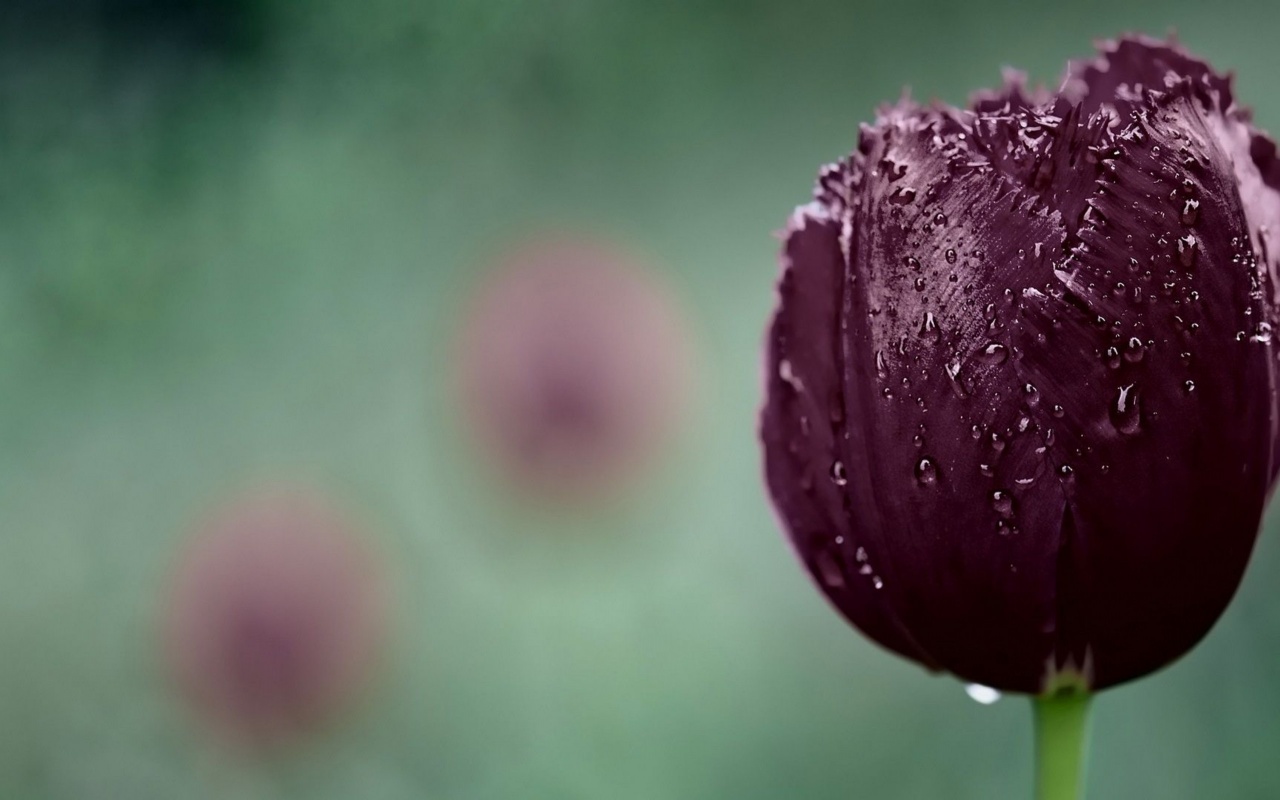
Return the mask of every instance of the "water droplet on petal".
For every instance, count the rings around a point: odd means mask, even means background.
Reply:
[[[786,358],[779,360],[778,367],[778,373],[780,378],[798,392],[803,391],[804,387],[803,382],[794,372],[791,362]]]
[[[1040,392],[1032,383],[1028,383],[1023,386],[1024,399],[1028,407],[1033,409],[1039,405],[1040,399]]]
[[[1139,396],[1136,384],[1128,384],[1118,388],[1116,396],[1111,405],[1110,412],[1110,418],[1113,425],[1118,432],[1125,435],[1133,435],[1139,432],[1141,420]]]
[[[948,264],[955,264],[957,260],[957,251],[953,248],[948,248],[945,252],[945,258]]]
[[[917,193],[916,189],[909,187],[896,187],[889,195],[888,200],[891,204],[898,205],[906,205],[911,203],[916,199]]]
[[[937,469],[933,460],[929,457],[925,457],[920,459],[915,468],[915,474],[917,482],[923,486],[933,485],[937,479]]]
[[[842,461],[838,460],[832,464],[830,475],[834,484],[842,487],[848,484],[846,469]]]
[[[1197,242],[1196,237],[1191,233],[1181,237],[1177,241],[1177,250],[1180,264],[1184,267],[1191,267],[1194,263],[1196,257],[1197,247]]]
[[[996,342],[990,342],[982,347],[979,352],[979,359],[984,363],[995,365],[1003,364],[1008,359],[1008,350],[1004,345]]]
[[[1014,503],[1012,498],[1007,491],[997,490],[992,493],[992,505],[997,514],[1002,518],[1008,520],[1014,516]]]
[[[1133,337],[1128,340],[1124,354],[1125,360],[1131,363],[1141,362],[1145,355],[1146,346],[1138,337]]]
[[[1194,224],[1198,216],[1200,205],[1199,201],[1194,199],[1187,199],[1184,203],[1180,218],[1182,223],[1189,226]]]
[[[815,566],[819,577],[823,584],[832,589],[839,589],[845,586],[844,572],[833,554],[825,550],[819,550],[815,557]]]
[[[932,312],[926,312],[922,320],[918,335],[931,342],[936,342],[940,339],[941,333],[937,320]]]
[[[1104,355],[1107,366],[1112,369],[1118,369],[1121,364],[1121,354],[1119,348],[1112,346],[1107,348]]]

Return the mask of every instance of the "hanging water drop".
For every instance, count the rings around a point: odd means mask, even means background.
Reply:
[[[990,705],[995,703],[1001,699],[1002,695],[998,690],[990,687],[978,684],[966,684],[965,691],[970,698],[981,705]]]

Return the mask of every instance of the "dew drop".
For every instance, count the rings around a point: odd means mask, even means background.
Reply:
[[[794,372],[791,362],[785,358],[778,361],[778,374],[780,378],[798,392],[803,391],[804,386],[801,380]]]
[[[1128,340],[1124,354],[1125,360],[1131,363],[1141,362],[1145,355],[1146,345],[1137,337],[1133,337]]]
[[[1190,393],[1195,391],[1196,386],[1193,380],[1188,379],[1184,383],[1184,388],[1185,392]]]
[[[922,320],[918,335],[931,342],[936,342],[940,339],[941,333],[937,320],[932,312],[926,312]]]
[[[1199,201],[1194,199],[1189,199],[1184,202],[1180,218],[1181,222],[1185,225],[1193,225],[1196,221],[1198,216],[1200,205]]]
[[[1008,357],[1008,350],[1004,345],[996,342],[990,342],[982,347],[979,352],[979,359],[984,363],[994,365],[1004,364]]]
[[[925,457],[920,459],[915,468],[915,474],[917,482],[923,486],[928,486],[934,484],[937,479],[937,469],[933,460],[929,457]]]
[[[1180,264],[1184,267],[1191,267],[1194,263],[1196,257],[1197,245],[1196,237],[1192,234],[1187,234],[1177,239],[1177,250]]]
[[[992,493],[992,504],[994,509],[999,516],[1006,520],[1011,519],[1014,515],[1014,505],[1012,497],[1005,491],[1001,490],[997,490]]]
[[[923,292],[927,286],[926,281],[924,277],[917,277],[914,282],[914,287],[915,291],[919,292]]]
[[[1052,408],[1052,415],[1057,418],[1062,418],[1065,414],[1065,410],[1062,405],[1055,404]]]
[[[848,482],[846,470],[845,466],[842,461],[836,460],[832,465],[830,473],[831,478],[834,484],[841,487],[845,486]]]
[[[1269,343],[1272,339],[1272,327],[1270,323],[1264,322],[1260,322],[1257,326],[1254,333],[1250,338],[1250,342],[1263,343]]]
[[[833,554],[825,550],[820,550],[815,557],[815,567],[823,584],[832,589],[839,589],[845,586],[844,572]]]
[[[1112,346],[1105,351],[1105,360],[1109,369],[1118,369],[1121,363],[1121,354],[1119,348]]]
[[[956,397],[963,399],[968,396],[968,392],[959,377],[961,365],[958,359],[945,364],[944,369],[949,379],[949,383]]]
[[[1139,395],[1136,384],[1128,384],[1118,388],[1116,396],[1110,407],[1110,418],[1113,425],[1118,432],[1125,435],[1133,435],[1139,432],[1141,416],[1140,412]]]
[[[945,258],[948,264],[955,264],[957,260],[957,254],[956,250],[952,248],[948,248],[945,253]]]
[[[1040,402],[1040,394],[1038,389],[1031,383],[1026,383],[1023,388],[1025,402],[1029,408],[1034,408],[1038,406]]]
[[[905,265],[915,271],[919,271],[921,268],[921,264],[919,260],[913,256],[908,256],[904,259]]]
[[[901,206],[912,203],[916,198],[917,192],[914,188],[908,187],[897,187],[889,194],[888,201],[893,204]]]
[[[947,218],[945,214],[941,212],[936,212],[933,218],[934,224],[938,226],[944,226],[947,222]]]
[[[877,351],[875,357],[875,364],[878,377],[883,380],[887,377],[887,368],[884,356],[883,351]]]

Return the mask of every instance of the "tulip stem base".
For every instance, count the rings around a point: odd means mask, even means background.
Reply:
[[[1081,800],[1083,794],[1089,714],[1091,695],[1083,691],[1064,691],[1034,698],[1036,770],[1036,800]]]

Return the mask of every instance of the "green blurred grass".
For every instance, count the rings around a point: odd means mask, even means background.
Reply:
[[[263,45],[249,56],[203,58],[179,69],[149,48],[105,50],[90,36],[5,53],[0,121],[0,668],[0,796],[20,798],[683,798],[1022,797],[1030,782],[1029,712],[1018,700],[979,708],[956,685],[887,656],[845,628],[808,584],[776,529],[760,484],[754,417],[759,400],[759,345],[771,302],[776,230],[807,193],[817,166],[851,149],[858,123],[910,84],[916,97],[960,101],[1012,63],[1049,82],[1098,35],[1178,28],[1189,47],[1240,73],[1239,92],[1265,128],[1280,129],[1273,40],[1280,7],[1194,3],[952,4],[539,2],[377,3],[266,7]],[[471,457],[449,398],[448,346],[460,303],[493,245],[547,225],[609,232],[649,254],[682,293],[699,341],[699,402],[685,438],[661,470],[619,505],[567,519],[520,505]],[[164,691],[152,631],[164,568],[193,513],[255,479],[311,480],[363,515],[398,571],[397,635],[378,686],[346,724],[294,754],[258,765],[225,764],[208,752]],[[1170,670],[1098,701],[1090,798],[1279,796],[1280,690],[1269,671],[1280,653],[1280,611],[1269,589],[1280,574],[1273,513],[1240,597],[1205,644]]]

